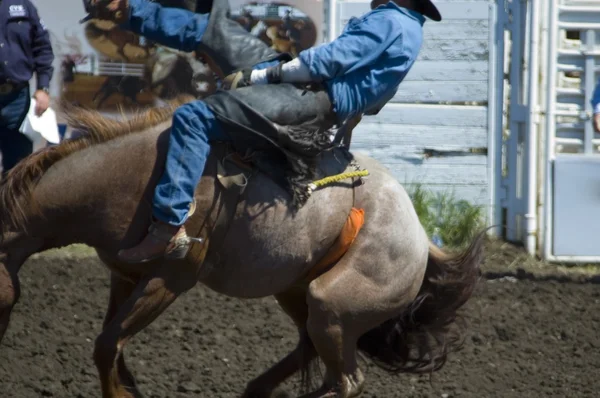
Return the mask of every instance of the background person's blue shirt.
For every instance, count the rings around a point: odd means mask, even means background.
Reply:
[[[595,114],[600,113],[600,79],[597,84],[593,93],[591,102],[593,109],[593,113]]]
[[[0,81],[9,80],[16,83],[27,83],[36,71],[37,88],[48,88],[53,72],[52,64],[54,57],[48,32],[39,17],[37,10],[29,0],[1,0],[0,5]]]
[[[324,83],[334,104],[335,111],[341,121],[362,113],[377,113],[395,94],[399,85],[407,74],[418,56],[422,42],[422,29],[425,19],[421,14],[398,6],[391,1],[358,18],[351,18],[341,35],[334,41],[302,51],[299,56],[302,62],[309,67],[311,77],[316,81]]]

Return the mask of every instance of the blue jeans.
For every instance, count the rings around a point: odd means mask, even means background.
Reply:
[[[175,111],[169,141],[165,170],[154,192],[153,205],[153,216],[163,222],[176,226],[180,226],[186,221],[190,206],[193,200],[195,189],[201,179],[210,151],[210,141],[230,141],[229,137],[224,133],[215,115],[203,101],[195,101],[183,105]],[[262,69],[276,64],[280,61],[272,61],[258,64],[253,69]]]
[[[23,88],[7,95],[0,95],[0,152],[2,155],[2,165],[3,173],[7,172],[15,166],[18,162],[32,153],[33,149],[33,143],[23,134],[18,131],[21,124],[26,116],[30,106],[30,98],[29,85]]]

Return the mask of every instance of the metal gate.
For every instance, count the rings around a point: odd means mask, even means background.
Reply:
[[[507,95],[504,168],[502,186],[505,196],[501,203],[505,211],[506,235],[507,240],[523,242],[530,254],[538,254],[549,261],[572,262],[600,262],[600,246],[596,243],[600,232],[600,158],[597,147],[600,141],[591,124],[592,110],[590,101],[597,82],[598,62],[600,54],[600,2],[575,0],[504,0],[500,18],[504,20],[505,37],[513,39],[508,41],[507,64],[508,77],[505,82]]]

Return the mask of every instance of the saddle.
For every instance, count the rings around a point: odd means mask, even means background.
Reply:
[[[185,260],[194,264],[203,264],[206,260],[215,265],[219,263],[220,259],[219,253],[243,195],[253,176],[258,170],[246,161],[226,143],[217,143],[212,150],[214,166],[215,190],[213,202],[206,214],[193,214],[186,222],[186,231],[191,238],[191,244]],[[337,239],[326,254],[305,276],[305,281],[309,282],[328,270],[343,256],[353,243],[364,223],[364,210],[353,207]],[[333,182],[345,179],[358,179],[359,185],[363,183],[362,177],[368,175],[367,170],[361,170],[357,163],[351,158],[344,172],[334,176],[326,176],[311,185],[309,194],[314,190]],[[343,156],[350,156],[349,153],[342,151]],[[357,184],[352,184],[353,191]]]

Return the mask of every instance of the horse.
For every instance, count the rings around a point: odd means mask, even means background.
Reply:
[[[173,112],[181,104],[191,99],[181,98],[121,120],[104,117],[95,110],[79,108],[64,109],[69,125],[85,132],[80,137],[34,153],[17,165],[0,184],[0,343],[9,324],[11,311],[21,294],[18,273],[23,263],[35,253],[80,242],[92,247],[111,272],[110,297],[102,329],[94,342],[93,356],[104,398],[130,398],[141,396],[132,373],[126,365],[124,349],[132,337],[154,321],[178,297],[200,283],[221,294],[243,299],[273,296],[298,328],[298,345],[283,359],[247,384],[242,397],[269,397],[279,384],[294,374],[311,375],[307,371],[317,358],[326,368],[320,388],[305,393],[304,398],[358,397],[364,389],[365,378],[358,364],[359,352],[390,372],[428,373],[442,368],[450,352],[459,348],[465,327],[458,312],[471,296],[479,278],[483,251],[484,233],[474,239],[468,248],[458,253],[445,252],[431,243],[403,186],[375,159],[356,153],[352,158],[370,173],[361,185],[353,178],[315,190],[303,206],[291,211],[289,193],[266,174],[253,171],[235,207],[222,241],[211,246],[211,235],[203,233],[204,241],[195,243],[202,254],[181,260],[161,259],[139,265],[118,262],[117,252],[142,240],[151,222],[151,194],[163,170]],[[211,221],[218,189],[219,158],[216,143],[195,194],[195,210],[186,223],[188,231],[199,231],[204,219]],[[317,265],[334,247],[354,208],[364,212],[364,222],[345,252],[325,268],[315,271]],[[343,149],[338,147],[319,154],[319,169],[323,175],[336,175],[346,170]]]

